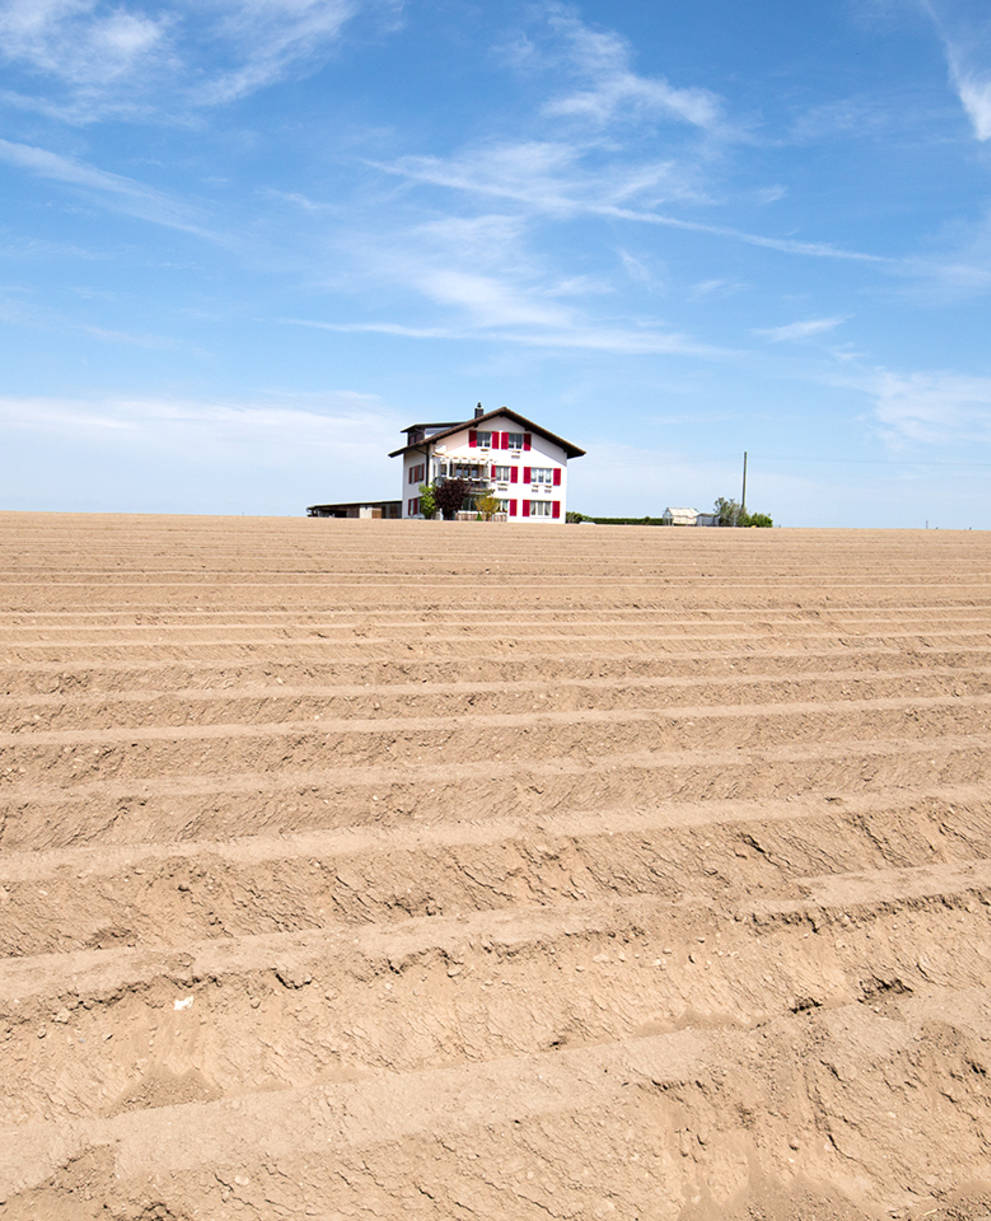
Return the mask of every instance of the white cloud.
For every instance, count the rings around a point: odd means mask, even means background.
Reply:
[[[668,118],[709,132],[724,127],[722,101],[708,89],[693,86],[681,87],[673,85],[663,77],[638,75],[632,68],[632,49],[628,41],[613,31],[594,29],[580,20],[575,8],[555,3],[548,9],[548,24],[557,41],[542,58],[551,62],[560,74],[570,75],[577,86],[574,90],[551,99],[544,105],[543,112],[550,117],[584,120],[597,127],[603,127],[615,121],[642,121],[648,117]],[[540,67],[534,44],[529,42],[526,56],[518,56],[517,62],[534,67]]]
[[[848,320],[846,316],[831,317],[798,321],[777,327],[755,329],[751,332],[774,343],[783,342],[800,342],[833,330]]]
[[[683,334],[661,330],[657,327],[614,326],[574,321],[565,329],[530,329],[517,331],[508,326],[478,330],[467,327],[414,327],[389,321],[332,323],[315,320],[287,318],[282,320],[286,324],[342,333],[361,334],[380,334],[415,339],[440,340],[482,340],[548,350],[596,352],[628,356],[644,355],[691,356],[708,359],[721,359],[736,355],[731,351],[703,343]]]
[[[950,79],[965,112],[970,120],[976,139],[982,142],[991,139],[991,24],[988,20],[986,5],[959,0],[923,0],[943,43]]]
[[[991,378],[967,376],[952,372],[918,372],[902,374],[880,369],[868,381],[865,387],[875,400],[875,415],[888,439],[898,442],[945,443],[964,441],[987,443],[991,440]]]
[[[87,191],[115,210],[152,223],[187,232],[216,241],[223,240],[205,228],[197,212],[187,202],[128,177],[113,173],[35,146],[0,139],[0,159],[38,176]]]
[[[68,84],[88,89],[136,72],[161,50],[167,37],[168,20],[101,4],[96,0],[7,0],[0,8],[0,54],[9,62],[24,62],[35,70]]]
[[[698,301],[728,297],[747,288],[746,284],[738,281],[721,278],[713,278],[698,282],[691,287],[688,294],[689,300]]]
[[[366,8],[393,9],[398,0],[178,0],[165,10],[133,0],[0,0],[0,60],[43,79],[43,86],[11,89],[4,95],[7,102],[73,123],[87,123],[110,117],[147,118],[156,114],[177,115],[189,110],[232,102],[290,75],[311,73],[332,54],[347,24]]]
[[[691,220],[616,202],[625,196],[630,175],[639,175],[643,167],[602,166],[587,170],[580,165],[583,148],[556,142],[528,142],[469,150],[448,158],[429,156],[407,156],[390,163],[368,162],[378,170],[407,180],[486,197],[512,201],[544,215],[567,217],[585,215],[702,233],[784,253],[808,257],[893,265],[899,260],[860,251],[838,248],[828,243],[755,234],[729,226]],[[697,193],[671,181],[669,198],[697,198]]]
[[[212,105],[226,103],[256,91],[280,79],[292,69],[307,67],[337,41],[345,25],[356,16],[359,8],[357,0],[214,0],[212,7],[219,13],[215,31],[227,44],[234,63],[230,68],[194,90],[193,95],[198,104]]]
[[[373,395],[342,390],[319,394],[260,394],[218,401],[214,398],[0,396],[0,424],[7,442],[0,453],[7,507],[96,511],[280,513],[301,516],[309,503],[398,496],[399,473],[386,454],[400,442],[400,428],[409,421]]]
[[[319,396],[288,396],[244,402],[218,402],[210,400],[115,397],[100,399],[0,396],[0,419],[6,427],[32,432],[82,437],[112,433],[125,435],[143,448],[194,452],[200,456],[229,457],[233,451],[256,450],[260,462],[279,464],[279,454],[316,447],[324,451],[384,453],[400,427],[398,414],[387,411],[377,396],[339,390]],[[275,446],[266,460],[267,448]]]
[[[976,138],[981,142],[991,139],[991,74],[981,75],[966,69],[951,60],[952,76],[962,104],[972,123]]]
[[[561,307],[536,301],[494,277],[484,276],[447,268],[423,269],[418,278],[418,288],[427,297],[443,305],[452,305],[464,308],[481,327],[516,326],[566,327],[571,321],[571,312]]]
[[[629,279],[649,289],[654,290],[663,284],[661,278],[654,273],[646,260],[633,254],[627,249],[619,248],[616,252],[621,265]]]

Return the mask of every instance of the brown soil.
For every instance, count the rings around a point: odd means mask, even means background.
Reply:
[[[737,531],[0,514],[0,1050],[0,1216],[18,1220],[192,1221],[204,1218],[608,1218],[649,1221],[964,1221],[991,1216],[991,751],[991,536],[979,533]]]

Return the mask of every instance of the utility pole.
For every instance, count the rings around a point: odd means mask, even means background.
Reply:
[[[743,470],[742,483],[741,506],[741,516],[745,516],[746,512],[746,496],[747,474],[747,467],[748,455],[746,450],[743,454]]]

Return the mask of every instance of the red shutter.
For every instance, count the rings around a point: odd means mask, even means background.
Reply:
[[[552,501],[552,517],[556,519],[560,518],[561,505],[559,501]]]
[[[469,447],[476,448],[478,444],[478,437],[477,430],[469,430],[468,436],[469,442]]]
[[[509,440],[509,432],[504,432],[501,434],[502,438],[502,443],[501,447],[504,449],[510,449]]]
[[[511,483],[518,483],[518,475],[519,471],[517,467],[513,466],[515,467],[511,467]]]
[[[527,517],[529,516],[530,503],[529,500],[524,499],[522,502],[522,516]]]
[[[523,483],[527,484],[531,482],[531,467],[523,467]]]
[[[509,502],[509,516],[514,518],[517,514],[517,500],[512,498]]]
[[[554,468],[553,475],[553,486],[560,486],[561,482],[561,468]]]
[[[496,467],[494,463],[491,467],[491,471],[490,478],[495,481],[496,478]]]
[[[528,432],[524,432],[524,442],[523,447],[524,451],[531,451],[532,434]]]

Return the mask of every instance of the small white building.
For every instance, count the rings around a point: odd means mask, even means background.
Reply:
[[[661,521],[667,525],[682,526],[696,526],[701,515],[699,510],[689,507],[666,507],[661,516]]]
[[[420,484],[438,484],[447,479],[460,478],[469,481],[473,498],[489,492],[500,501],[500,517],[517,522],[565,522],[568,459],[584,456],[585,451],[506,407],[485,413],[479,403],[472,419],[465,421],[414,424],[405,429],[407,443],[388,456],[402,456],[402,517],[420,517],[419,492]]]

